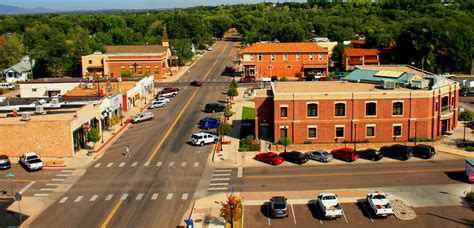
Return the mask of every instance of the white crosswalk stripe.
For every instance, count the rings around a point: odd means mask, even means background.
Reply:
[[[160,193],[154,193],[151,198],[151,200],[156,200],[158,198],[159,194]]]
[[[230,178],[212,178],[211,181],[226,181],[230,180]]]
[[[37,193],[33,195],[35,196],[42,197],[46,197],[50,195],[51,194],[43,193]]]
[[[61,170],[61,172],[67,173],[71,173],[75,171],[73,170]]]
[[[52,188],[40,188],[40,191],[53,191],[56,189]]]
[[[83,196],[79,196],[73,201],[77,203],[78,202],[82,200]]]
[[[148,161],[144,163],[145,168],[147,166],[149,166],[150,162],[151,161]]]
[[[214,173],[213,176],[229,176],[232,174],[228,173]]]
[[[136,200],[141,200],[142,199],[144,194],[143,193],[139,193],[136,197]]]
[[[123,167],[126,163],[125,162],[121,162],[119,165],[119,167]]]
[[[64,197],[58,202],[61,204],[66,202],[68,198],[69,197]]]
[[[199,162],[195,162],[194,165],[194,167],[198,167],[199,166]]]
[[[169,164],[170,168],[172,166],[174,166],[174,162],[170,162]]]
[[[131,166],[133,167],[137,166],[138,162],[133,162]]]
[[[213,186],[226,186],[230,183],[211,183],[208,185]]]
[[[112,166],[113,164],[114,163],[109,163],[107,166],[108,168]]]
[[[156,166],[161,166],[162,164],[161,160],[160,162],[157,162]]]
[[[186,200],[188,197],[188,193],[184,193],[181,198],[182,200]]]
[[[98,195],[93,195],[90,199],[89,201],[95,201],[98,197]]]
[[[210,187],[207,189],[212,191],[213,190],[227,190],[227,187]]]
[[[128,195],[129,194],[126,193],[122,194],[121,199],[121,200],[125,200],[128,196]]]
[[[97,168],[101,166],[101,163],[97,163],[94,167],[95,168]]]
[[[172,199],[174,194],[172,193],[168,193],[166,199],[167,200],[171,200]]]
[[[58,186],[61,184],[55,183],[47,183],[44,185],[49,186]]]
[[[51,181],[60,181],[61,182],[67,180],[63,178],[52,178]]]
[[[187,165],[187,162],[182,162],[181,167],[183,167]]]
[[[105,201],[110,201],[112,199],[113,195],[114,194],[109,194],[105,199]]]
[[[55,176],[62,177],[68,177],[72,174],[60,174],[62,173],[58,174]]]
[[[233,170],[231,169],[218,169],[214,170],[214,172],[230,172]]]

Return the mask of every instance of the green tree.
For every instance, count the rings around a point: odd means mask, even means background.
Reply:
[[[224,116],[228,119],[229,118],[233,115],[232,109],[230,105],[231,104],[227,104],[224,112]]]
[[[121,77],[129,78],[132,77],[133,73],[134,72],[130,69],[124,69],[126,70],[122,70],[121,75]]]
[[[178,56],[178,64],[181,66],[185,65],[186,63],[192,59],[193,53],[192,55],[192,50],[191,43],[189,39],[174,39],[172,40],[171,41],[171,49],[174,54]]]
[[[231,82],[230,87],[237,88],[238,88],[238,83],[233,79]]]
[[[227,123],[222,122],[220,128],[219,126],[219,130],[220,134],[225,135],[229,134],[232,130],[232,125],[231,125]]]
[[[474,118],[473,117],[472,113],[471,113],[467,111],[463,111],[465,112],[461,112],[458,117],[458,120],[461,121],[470,121]]]
[[[0,67],[3,68],[7,68],[14,65],[15,64],[26,54],[25,49],[21,40],[20,36],[16,35],[18,34],[14,34],[9,37],[5,39],[5,43],[2,45],[0,45]]]
[[[88,141],[93,143],[93,150],[95,149],[95,145],[100,139],[101,138],[97,129],[95,128],[91,128],[87,133],[86,137]]]
[[[236,87],[230,86],[227,92],[227,94],[231,99],[232,101],[234,97],[237,96],[238,96],[238,91]]]

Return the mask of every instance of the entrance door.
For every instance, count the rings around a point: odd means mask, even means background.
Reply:
[[[445,134],[445,132],[449,130],[449,120],[442,120],[441,130],[441,134]]]
[[[260,126],[260,138],[263,140],[268,140],[268,135],[269,137],[268,130],[268,126]]]

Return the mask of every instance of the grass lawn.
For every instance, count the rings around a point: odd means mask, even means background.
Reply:
[[[254,123],[255,119],[255,110],[254,108],[246,107],[244,105],[242,112],[242,124],[240,134],[240,138],[244,138],[250,135],[255,135]]]
[[[246,107],[244,105],[242,112],[242,120],[255,120],[255,110],[254,108]]]

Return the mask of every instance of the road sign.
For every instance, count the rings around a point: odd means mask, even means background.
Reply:
[[[6,175],[7,178],[12,178],[16,176],[11,172],[10,172],[7,174]]]
[[[22,194],[18,192],[15,194],[15,200],[17,201],[21,201],[22,199]]]
[[[193,220],[191,219],[188,219],[184,220],[186,224],[186,227],[189,228],[193,228],[194,227],[193,222]]]

